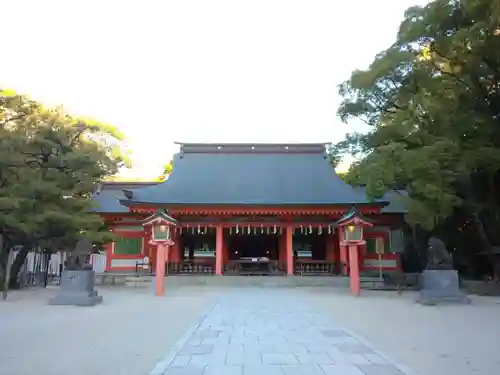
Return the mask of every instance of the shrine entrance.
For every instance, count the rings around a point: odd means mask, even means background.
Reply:
[[[273,260],[277,260],[279,256],[279,235],[263,234],[253,235],[255,234],[241,234],[239,235],[235,234],[228,237],[229,260],[235,260],[243,258],[268,258]]]

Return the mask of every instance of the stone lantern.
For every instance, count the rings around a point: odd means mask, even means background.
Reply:
[[[349,266],[350,288],[353,295],[360,295],[360,272],[359,255],[362,248],[366,243],[363,237],[364,227],[373,227],[373,223],[369,220],[363,217],[356,207],[354,207],[340,218],[335,224],[339,228],[341,235],[341,246],[345,246],[348,248],[349,262]]]
[[[155,294],[156,295],[161,297],[164,293],[165,264],[168,262],[170,248],[174,243],[171,238],[173,230],[178,224],[177,220],[168,215],[165,210],[157,210],[154,214],[142,221],[142,224],[146,230],[152,234],[149,243],[157,247],[156,258]]]

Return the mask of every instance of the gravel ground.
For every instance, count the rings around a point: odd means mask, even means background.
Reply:
[[[56,291],[39,289],[11,293],[8,300],[0,303],[0,375],[135,375],[148,374],[182,335],[186,329],[196,321],[200,313],[214,302],[214,295],[209,289],[184,287],[179,289],[167,291],[167,295],[162,298],[155,298],[150,290],[118,289],[99,288],[99,292],[105,298],[103,304],[95,307],[48,306],[46,302]]]
[[[500,332],[500,298],[472,296],[473,301],[472,305],[423,306],[413,303],[418,294],[407,292],[400,297],[394,292],[364,292],[360,298],[353,298],[344,290],[331,291],[325,288],[308,289],[308,296],[312,298],[313,302],[327,311],[345,326],[373,343],[383,351],[420,374],[425,375],[491,375],[500,373],[500,356],[499,352]]]
[[[236,288],[216,289],[198,286],[167,290],[165,298],[155,298],[150,290],[121,289],[117,288],[99,289],[104,298],[104,304],[93,308],[46,306],[46,302],[56,290],[32,290],[12,293],[7,302],[0,302],[0,375],[137,375],[148,374],[183,334],[216,299],[218,294],[235,293]],[[364,292],[360,298],[351,297],[346,290],[322,288],[306,289],[289,290],[300,304],[308,303],[329,315],[339,324],[368,340],[390,357],[422,375],[492,375],[500,372],[500,356],[497,351],[500,340],[500,299],[491,297],[474,297],[471,306],[421,306],[413,302],[417,294],[405,293],[400,297],[392,292]]]

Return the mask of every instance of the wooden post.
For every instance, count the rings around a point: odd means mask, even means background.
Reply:
[[[155,282],[155,296],[164,296],[164,288],[165,266],[165,258],[166,252],[169,246],[161,243],[157,245],[156,271]]]
[[[106,250],[106,259],[105,272],[109,272],[111,270],[113,251],[113,246],[114,242],[111,242],[105,246]]]
[[[216,271],[215,269],[216,275],[222,275],[222,271],[223,249],[223,227],[221,226],[217,226],[216,231]]]
[[[293,276],[294,274],[294,267],[293,246],[293,229],[291,226],[287,226],[285,230],[285,238],[286,258],[287,276]]]
[[[339,259],[341,264],[340,267],[340,271],[341,275],[348,275],[349,272],[348,247],[347,245],[343,243],[343,239],[342,232],[343,231],[339,230],[339,235],[340,259]]]
[[[359,266],[358,245],[356,244],[348,244],[349,252],[349,259],[350,281],[350,285],[351,293],[356,296],[360,296],[360,281]]]

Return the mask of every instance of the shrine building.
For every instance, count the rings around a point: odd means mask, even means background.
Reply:
[[[163,209],[178,222],[172,234],[173,244],[170,249],[166,266],[167,274],[248,275],[328,275],[349,274],[349,264],[346,246],[341,245],[340,231],[335,225],[336,221],[351,210],[355,209],[375,225],[364,232],[366,244],[358,257],[361,270],[396,270],[401,268],[400,255],[404,247],[402,230],[404,210],[397,201],[398,192],[390,192],[378,201],[367,200],[363,188],[352,188],[337,175],[326,152],[326,144],[216,144],[182,143],[173,163],[173,171],[163,183],[103,183],[93,197],[96,211],[103,215],[117,239],[106,247],[106,272],[135,272],[146,256],[150,260],[152,273],[156,268],[156,247],[148,243],[151,235],[140,223],[159,209]]]

